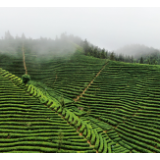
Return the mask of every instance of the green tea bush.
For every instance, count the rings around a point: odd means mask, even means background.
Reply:
[[[71,123],[72,121],[72,113],[70,113],[70,118],[69,116],[68,122]]]
[[[63,113],[61,112],[63,111],[61,105],[57,112],[59,113]]]
[[[64,99],[62,95],[59,99],[59,101],[62,107],[64,108],[65,106]]]
[[[87,134],[87,129],[85,129],[83,133],[84,136],[88,135]]]
[[[98,149],[99,145],[99,136],[96,130],[97,129],[94,129],[95,135],[96,136],[95,149]]]
[[[77,123],[77,115],[76,117],[73,113],[72,115],[73,121],[72,120],[71,124],[74,125]]]
[[[47,101],[47,106],[50,106],[52,104],[52,100],[50,98],[48,102]]]
[[[44,96],[42,97],[40,97],[40,102],[44,104],[47,102],[47,98]]]
[[[66,113],[65,119],[66,119],[67,121],[70,116],[68,109]]]
[[[100,133],[99,137],[100,141],[100,147],[99,145],[98,152],[100,152],[100,154],[103,150],[103,139]]]
[[[79,119],[78,118],[78,122],[75,126],[76,128],[80,127],[80,126],[82,123],[83,122]]]
[[[80,129],[78,130],[81,132],[83,132],[86,126],[85,125],[83,121],[82,124],[82,125]]]
[[[107,153],[107,143],[105,139],[104,140],[103,138],[104,141],[103,145],[104,143],[104,148],[102,153]]]
[[[94,145],[96,137],[95,138],[95,134],[93,130],[91,130],[92,137],[91,138],[91,144]]]
[[[63,134],[62,130],[59,130],[58,135],[58,149],[61,149],[62,145],[63,138]]]
[[[66,111],[67,110],[63,109],[62,114],[64,117],[66,115]]]
[[[86,137],[89,141],[91,137],[91,130],[89,129],[87,129],[88,132]]]

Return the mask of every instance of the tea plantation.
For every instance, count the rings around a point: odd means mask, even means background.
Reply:
[[[23,63],[22,58],[17,58],[13,57],[7,58],[4,55],[0,55],[0,123],[0,153],[8,152],[27,153],[31,152],[66,153],[160,153],[160,93],[159,89],[160,85],[160,67],[153,65],[119,62],[96,58],[77,54],[67,58],[56,58],[52,57],[48,58],[42,57],[32,58],[26,55],[26,64],[31,80],[28,84],[24,84],[21,78],[24,73]],[[58,99],[63,96],[64,100],[64,105],[63,107]]]

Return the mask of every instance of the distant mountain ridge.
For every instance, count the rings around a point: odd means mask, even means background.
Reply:
[[[134,44],[130,44],[132,45],[127,45],[123,47],[116,50],[115,51],[116,54],[120,54],[134,56],[134,58],[140,58],[142,55],[142,57],[154,55],[160,55],[160,50],[156,49],[152,47],[144,46],[146,45]]]

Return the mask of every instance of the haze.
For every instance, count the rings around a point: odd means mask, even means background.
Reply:
[[[56,35],[58,36],[62,33],[72,34],[79,37],[83,39],[87,39],[91,43],[101,48],[104,48],[108,50],[116,50],[126,45],[133,44],[139,44],[160,49],[160,23],[159,19],[160,15],[160,8],[105,8],[0,8],[0,17],[1,21],[0,30],[0,37],[4,37],[5,32],[9,30],[12,36],[16,37],[16,35],[21,36],[23,32],[28,39],[30,37],[36,39],[36,38],[45,37],[55,39]]]

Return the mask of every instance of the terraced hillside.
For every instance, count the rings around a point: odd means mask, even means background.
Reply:
[[[103,123],[108,124],[113,127],[106,129],[107,135],[115,142],[121,145],[126,148],[131,152],[160,152],[159,134],[160,130],[159,124],[160,124],[159,114],[160,108],[160,93],[158,88],[160,87],[160,80],[159,82],[160,75],[159,66],[151,66],[145,65],[124,63],[120,62],[116,62],[110,61],[109,63],[101,73],[90,87],[75,105],[83,107],[83,112],[86,112],[88,116],[83,118],[93,117],[92,118],[98,119],[99,123]]]
[[[74,55],[70,57],[66,58],[58,58],[51,56],[50,57],[50,58],[41,57],[35,58],[34,56],[30,57],[26,54],[26,64],[28,73],[34,81],[39,82],[41,82],[51,88],[58,92],[59,94],[63,94],[63,96],[68,98],[71,99],[76,98],[85,88],[89,83],[95,76],[100,69],[105,65],[106,60],[94,58],[87,57],[83,55]],[[23,60],[22,57],[20,58],[13,57],[9,59],[8,59],[4,57],[0,56],[1,59],[2,57],[2,61],[0,65],[1,67],[20,77],[24,74]]]
[[[0,152],[37,152],[69,152],[73,153],[75,152],[82,153],[107,152],[107,148],[105,139],[94,130],[82,120],[77,117],[76,115],[65,108],[62,108],[59,104],[44,96],[42,92],[38,89],[32,85],[24,85],[21,79],[14,75],[4,70],[0,69],[0,113],[1,111],[0,118]]]
[[[0,138],[2,146],[0,152],[35,152],[80,152],[129,153],[160,152],[159,134],[160,130],[159,110],[160,98],[159,88],[160,84],[159,80],[160,76],[160,67],[151,65],[135,64],[102,60],[81,55],[75,55],[67,59],[55,59],[35,61],[26,59],[27,70],[34,82],[28,85],[24,85],[21,79],[11,74],[12,73],[20,77],[25,70],[13,67],[13,62],[15,59],[9,63],[0,63],[1,67],[10,71],[8,73],[2,69],[0,73],[1,89],[0,95],[1,97],[0,104],[2,121],[0,125],[1,138]],[[63,108],[56,99],[61,93],[66,98],[70,100]],[[60,149],[59,145],[60,133],[63,133],[63,141]],[[24,148],[22,151],[20,148]]]

